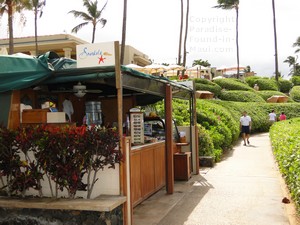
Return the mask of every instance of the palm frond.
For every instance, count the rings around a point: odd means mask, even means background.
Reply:
[[[74,27],[71,31],[72,33],[76,33],[83,27],[89,24],[87,23],[89,22],[86,22],[82,23]]]
[[[102,18],[99,20],[97,20],[97,23],[100,23],[102,26],[102,28],[106,25],[107,21],[107,20]]]

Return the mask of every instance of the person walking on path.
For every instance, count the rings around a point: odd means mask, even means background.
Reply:
[[[269,120],[271,124],[272,125],[275,121],[276,123],[276,114],[274,110],[273,109],[271,113],[269,113]]]
[[[242,135],[243,140],[244,142],[244,146],[246,146],[246,140],[249,146],[250,143],[249,140],[250,136],[251,126],[252,123],[251,118],[247,113],[245,110],[243,113],[243,115],[240,119],[240,127]]]
[[[284,112],[282,112],[279,118],[280,121],[285,120],[286,120],[286,114],[285,116]]]

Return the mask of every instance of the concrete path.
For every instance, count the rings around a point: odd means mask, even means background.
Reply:
[[[244,146],[242,140],[228,153],[224,159],[213,168],[201,168],[200,175],[195,175],[187,182],[175,182],[175,193],[172,195],[167,195],[164,188],[160,191],[138,206],[134,209],[133,222],[134,225],[292,225],[300,224],[295,215],[295,209],[293,204],[286,204],[282,203],[283,197],[289,197],[276,165],[272,152],[268,133],[253,135],[250,139],[250,145]]]

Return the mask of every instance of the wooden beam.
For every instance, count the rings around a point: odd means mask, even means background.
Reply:
[[[20,125],[20,90],[14,90],[12,93],[11,97],[11,101],[9,113],[8,122],[8,128],[11,129],[17,129]]]

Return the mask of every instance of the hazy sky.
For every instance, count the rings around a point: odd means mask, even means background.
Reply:
[[[176,63],[178,51],[180,12],[180,0],[128,0],[127,35],[126,44],[133,46],[147,55],[156,63]],[[193,60],[198,59],[208,60],[214,67],[231,66],[236,65],[235,28],[235,10],[224,10],[212,8],[217,4],[217,0],[190,0],[189,33],[187,41],[187,67],[191,66]],[[257,74],[263,76],[269,76],[274,74],[274,44],[273,31],[272,0],[240,0],[239,38],[240,42],[240,65],[245,66],[249,65]],[[279,70],[284,76],[289,73],[288,65],[282,62],[289,56],[294,55],[295,50],[292,45],[300,35],[299,24],[300,0],[276,0]],[[39,35],[70,33],[72,28],[83,21],[75,18],[67,12],[74,10],[85,11],[82,5],[82,0],[48,0],[42,17],[38,23],[38,31]],[[121,40],[123,5],[123,0],[109,0],[103,15],[108,21],[103,30],[98,26],[95,42],[101,42]],[[21,29],[16,19],[14,37],[34,36],[33,22],[33,12],[26,13],[27,25]],[[87,26],[74,35],[87,41],[91,41],[92,26]],[[0,26],[0,38],[7,38],[6,21],[3,17]],[[104,4],[105,0],[98,0],[100,4]]]

